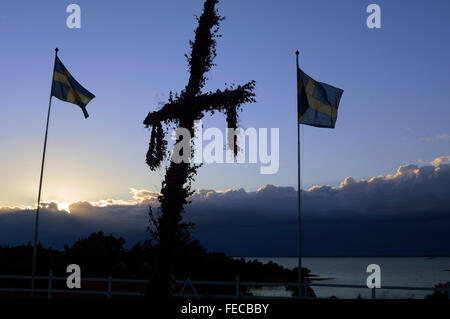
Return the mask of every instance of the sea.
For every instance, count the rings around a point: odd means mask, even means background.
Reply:
[[[450,282],[450,257],[304,257],[302,266],[310,269],[312,274],[315,275],[313,282],[318,283],[366,285],[367,277],[371,274],[366,272],[368,264],[379,264],[381,271],[381,288],[376,290],[376,298],[393,299],[423,298],[433,292],[431,291],[395,290],[385,289],[382,286],[433,287],[437,284]],[[328,298],[333,297],[351,299],[359,297],[366,298],[371,298],[371,290],[367,288],[312,287],[317,297]],[[246,260],[257,260],[263,263],[271,261],[291,270],[297,266],[297,257],[245,257]],[[265,287],[261,288],[252,288],[253,295],[270,296],[286,297],[291,294],[282,287]]]

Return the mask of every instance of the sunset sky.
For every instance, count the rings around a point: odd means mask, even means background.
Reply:
[[[409,164],[433,168],[430,162],[439,157],[443,168],[450,155],[449,101],[450,39],[450,1],[375,1],[381,8],[382,29],[368,29],[366,7],[374,1],[247,1],[221,1],[217,9],[227,19],[222,22],[217,47],[216,66],[209,73],[205,90],[223,89],[226,83],[242,84],[256,79],[256,103],[245,105],[239,122],[244,128],[280,128],[280,170],[274,175],[259,175],[260,164],[221,164],[205,165],[200,169],[194,185],[195,189],[256,191],[268,184],[297,188],[296,86],[295,51],[300,50],[300,67],[315,79],[344,89],[335,130],[302,127],[302,189],[318,185],[338,186],[350,175],[357,181],[381,175],[396,174],[398,168]],[[184,54],[189,52],[189,42],[197,25],[194,15],[201,15],[203,1],[75,1],[81,8],[81,29],[69,29],[66,25],[68,1],[17,1],[7,0],[0,3],[0,90],[1,102],[0,131],[0,207],[32,206],[36,204],[43,142],[55,47],[60,48],[59,57],[75,78],[96,96],[87,107],[90,117],[86,120],[77,106],[53,99],[42,199],[64,203],[110,200],[136,201],[136,190],[159,192],[164,171],[151,172],[145,162],[150,133],[142,123],[148,112],[158,109],[158,103],[167,101],[169,91],[181,92],[189,76]],[[224,115],[204,118],[204,126],[226,127]]]

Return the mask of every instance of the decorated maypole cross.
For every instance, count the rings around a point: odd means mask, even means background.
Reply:
[[[144,125],[152,130],[146,161],[151,170],[157,169],[168,154],[165,137],[170,125],[187,129],[194,136],[195,121],[200,120],[206,112],[220,111],[225,114],[229,128],[237,128],[238,114],[243,104],[255,102],[253,90],[255,85],[254,80],[243,85],[205,93],[201,92],[206,80],[205,74],[211,69],[216,53],[216,40],[219,24],[223,19],[215,8],[219,0],[205,0],[203,12],[198,21],[198,26],[195,32],[195,40],[190,42],[192,53],[187,57],[190,70],[190,76],[187,86],[178,94],[170,94],[169,101],[159,110],[148,114],[144,121]],[[171,161],[167,169],[159,198],[160,206],[160,215],[155,219],[155,225],[158,236],[160,250],[157,267],[158,278],[152,281],[151,292],[154,296],[166,297],[172,295],[171,279],[173,267],[175,249],[182,239],[186,224],[182,223],[182,213],[189,197],[192,193],[191,184],[199,166],[191,165],[188,160],[178,163]],[[237,155],[236,135],[233,143],[228,143],[228,147],[232,148],[235,155]]]

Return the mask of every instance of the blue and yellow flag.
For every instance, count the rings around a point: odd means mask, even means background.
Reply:
[[[89,116],[86,109],[86,106],[95,96],[78,83],[72,76],[65,67],[58,57],[56,55],[55,59],[54,72],[53,76],[52,91],[51,95],[61,100],[78,105],[82,110],[86,119]]]
[[[337,113],[340,100],[343,93],[343,90],[321,82],[317,82],[301,70],[297,63],[298,101],[298,123],[317,127],[334,128],[337,117]]]

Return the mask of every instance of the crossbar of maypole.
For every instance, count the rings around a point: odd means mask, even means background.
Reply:
[[[41,196],[42,185],[44,168],[45,162],[46,151],[48,132],[49,122],[51,110],[52,95],[53,83],[53,77],[52,79],[52,86],[50,92],[47,119],[46,125],[44,142],[42,159],[41,166],[39,187],[38,194],[38,198],[36,212],[35,216],[34,239],[33,251],[32,266],[31,291],[31,296],[34,297],[35,293],[35,282],[37,262],[37,254],[38,236],[39,216]],[[57,54],[59,49],[55,47],[55,59],[56,61]],[[53,71],[52,76],[53,76]]]

